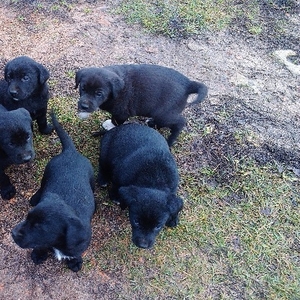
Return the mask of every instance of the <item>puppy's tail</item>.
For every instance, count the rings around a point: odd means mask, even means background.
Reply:
[[[51,110],[50,117],[51,115],[53,125],[56,132],[62,144],[62,151],[68,150],[68,149],[72,150],[76,150],[75,146],[71,138],[59,123],[57,120],[57,119],[54,112],[52,111]]]
[[[194,81],[191,81],[189,86],[188,91],[189,94],[193,94],[197,93],[198,95],[194,101],[193,102],[189,102],[188,105],[193,105],[201,102],[206,98],[208,93],[208,89],[206,85],[202,83]]]

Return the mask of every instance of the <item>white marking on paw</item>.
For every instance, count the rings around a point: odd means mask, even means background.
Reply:
[[[115,127],[116,127],[112,122],[110,119],[105,121],[102,123],[102,125],[105,130],[109,130]]]
[[[61,251],[55,248],[53,248],[53,249],[55,253],[56,258],[60,261],[63,259],[71,259],[74,257],[64,255]]]

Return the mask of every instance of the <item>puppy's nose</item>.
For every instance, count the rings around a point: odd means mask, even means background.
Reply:
[[[85,110],[89,108],[89,104],[86,102],[80,102],[79,104],[80,108]]]
[[[34,154],[29,153],[31,154],[26,154],[22,155],[21,160],[22,158],[23,163],[24,161],[25,163],[30,161],[31,159],[32,161],[33,155]]]
[[[17,98],[18,94],[19,93],[15,90],[11,90],[9,91],[11,96],[15,99]]]

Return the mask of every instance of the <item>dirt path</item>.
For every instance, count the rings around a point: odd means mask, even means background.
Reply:
[[[275,45],[257,37],[233,35],[226,31],[215,34],[204,34],[198,38],[185,40],[172,40],[147,34],[137,28],[128,27],[117,17],[108,14],[105,2],[96,5],[83,3],[61,14],[40,13],[34,10],[22,10],[0,3],[0,67],[3,67],[6,61],[16,56],[25,54],[45,64],[51,72],[51,80],[55,83],[56,89],[52,91],[52,96],[64,96],[77,97],[73,80],[66,75],[83,66],[100,66],[118,63],[153,63],[175,68],[189,77],[206,83],[209,87],[209,99],[199,108],[188,109],[186,113],[190,121],[208,125],[216,118],[232,132],[249,132],[248,139],[267,154],[261,157],[262,162],[275,157],[295,168],[300,168],[300,94],[299,77],[292,73],[273,56],[273,51],[281,49],[283,44]],[[35,266],[31,263],[28,252],[16,247],[10,236],[11,227],[19,221],[23,211],[28,209],[25,199],[28,196],[24,193],[7,203],[1,200],[0,231],[1,240],[0,251],[0,299],[106,299],[127,298],[127,289],[121,274],[107,274],[101,271],[101,266],[75,274],[65,269],[53,260],[48,260],[43,266]],[[299,16],[291,15],[295,41],[288,44],[300,55],[299,43],[300,21]],[[96,241],[101,232],[96,228],[94,234]],[[93,252],[94,243],[89,250],[90,256]],[[20,182],[19,187],[26,186],[26,182]]]

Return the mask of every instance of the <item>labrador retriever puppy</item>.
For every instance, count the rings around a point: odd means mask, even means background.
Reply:
[[[20,164],[27,163],[35,158],[35,153],[33,143],[32,120],[28,111],[23,108],[15,109],[17,110],[8,111],[4,106],[0,105],[0,191],[2,199],[8,200],[14,197],[17,191],[10,181],[9,177],[5,173],[5,169],[12,164]]]
[[[89,245],[91,237],[91,219],[95,209],[94,192],[94,175],[93,168],[89,160],[77,151],[71,139],[58,122],[52,113],[52,120],[56,131],[62,143],[62,152],[50,160],[45,169],[40,188],[32,197],[30,201],[31,205],[35,206],[28,214],[26,219],[14,227],[12,231],[12,236],[17,245],[23,248],[34,248],[30,256],[35,264],[39,264],[47,259],[49,251],[53,251],[59,260],[65,259],[68,266],[72,271],[76,272],[80,270],[82,266],[82,253],[86,250]]]
[[[22,107],[28,110],[33,120],[36,120],[38,125],[39,131],[43,134],[48,134],[52,132],[54,126],[47,124],[46,114],[49,96],[47,81],[50,75],[47,69],[41,64],[26,56],[20,56],[10,61],[6,64],[4,72],[5,80],[0,80],[0,103],[9,110],[13,110]]]
[[[138,247],[147,249],[152,247],[155,242],[155,238],[165,225],[169,227],[175,227],[178,223],[178,214],[183,206],[183,201],[176,194],[179,178],[176,163],[163,136],[153,129],[143,125],[132,123],[118,126],[106,132],[101,140],[100,150],[98,184],[105,187],[107,183],[111,183],[111,187],[109,193],[111,200],[120,204],[121,209],[129,208],[129,216],[132,229],[132,241]]]
[[[186,120],[181,114],[187,104],[187,99],[190,94],[196,93],[198,96],[192,104],[198,103],[204,100],[207,95],[207,88],[203,83],[192,81],[182,74],[173,69],[156,65],[139,64],[141,65],[116,65],[99,68],[85,68],[78,71],[75,78],[76,84],[75,89],[79,86],[80,98],[78,103],[79,117],[86,117],[90,113],[99,109],[105,110],[112,114],[112,122],[116,125],[123,124],[129,117],[136,116],[150,117],[149,126],[158,128],[169,127],[171,133],[167,140],[170,147],[177,138],[185,124]]]

